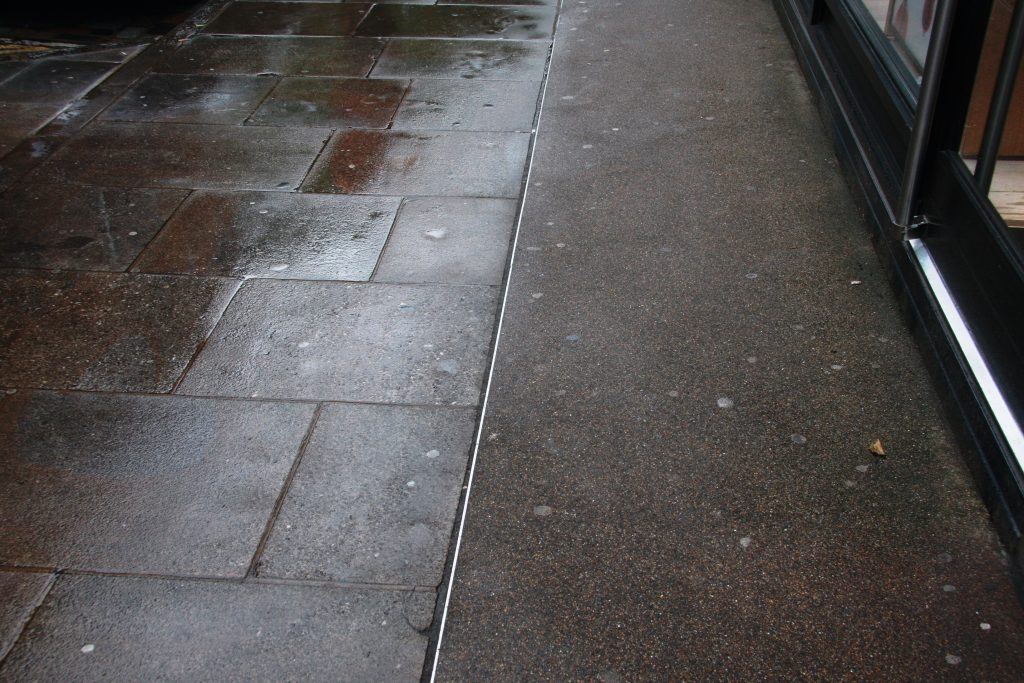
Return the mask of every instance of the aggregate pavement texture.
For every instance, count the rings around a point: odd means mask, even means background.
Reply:
[[[476,431],[503,283],[555,16],[553,3],[482,4],[213,1],[153,44],[86,50],[0,67],[0,681],[420,681]]]
[[[1018,681],[1024,668],[1024,618],[997,541],[901,316],[780,23],[766,0],[652,0],[633,2],[567,0],[562,6],[482,435],[438,662],[437,681]],[[874,457],[867,445],[882,440],[887,457]]]

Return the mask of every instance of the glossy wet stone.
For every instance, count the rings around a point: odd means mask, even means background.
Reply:
[[[167,73],[205,73],[258,75],[262,74],[361,77],[366,75],[384,46],[384,41],[370,38],[307,38],[198,35],[192,39],[155,67],[153,71]]]
[[[503,277],[516,210],[516,201],[503,199],[437,198],[408,199],[403,205],[374,278],[383,282],[471,284],[500,284]]]
[[[62,55],[61,58],[64,61],[77,61],[111,63],[121,64],[128,61],[140,53],[148,45],[140,44],[141,45],[124,46],[107,49],[89,50]]]
[[[426,586],[439,585],[474,431],[476,410],[462,409],[330,404],[325,406],[264,553],[258,575],[294,579],[332,580]]]
[[[254,192],[210,193],[202,192],[193,195],[139,260],[134,269],[146,272],[281,278],[346,280],[367,280],[372,273],[393,222],[400,200],[396,198]]]
[[[187,123],[232,124],[242,123],[256,108],[278,81],[274,76],[199,75],[153,74],[128,91],[117,103],[103,114],[103,119],[123,121],[153,121]]]
[[[14,643],[23,626],[27,621],[33,609],[41,599],[51,580],[50,574],[0,571],[0,611],[0,656],[3,656]]]
[[[90,127],[70,141],[47,161],[33,177],[51,182],[74,182],[118,186],[152,185],[204,189],[249,189],[286,190],[296,188],[329,136],[329,131],[318,129],[293,129],[181,124],[102,122]]]
[[[479,398],[497,303],[497,292],[488,287],[413,286],[250,280],[241,288],[180,387],[179,393],[201,395],[250,396],[394,403],[477,405]]]
[[[519,40],[545,39],[550,36],[554,18],[554,10],[519,7],[485,7],[481,6],[463,7],[428,6],[391,4],[374,6],[356,30],[356,35],[390,37],[448,38],[498,39]]]
[[[390,41],[378,60],[372,74],[376,78],[387,77],[410,78],[474,78],[488,80],[538,80],[543,76],[548,49],[547,45],[535,42],[498,42],[492,41],[395,39]]]
[[[71,269],[120,271],[127,268],[187,195],[187,191],[170,189],[120,189],[68,185],[55,193],[53,186],[23,185],[4,194],[0,200],[0,266],[22,268]]]
[[[403,80],[308,78],[284,78],[247,122],[258,125],[299,126],[314,126],[334,128],[356,127],[363,128],[387,128],[409,84]]]
[[[165,392],[171,389],[199,345],[213,327],[238,284],[223,279],[89,273],[9,274],[0,277],[0,386],[115,391]]]
[[[364,17],[370,5],[359,3],[344,4],[299,2],[236,2],[229,5],[203,31],[207,33],[222,34],[327,36],[345,36],[350,34]]]
[[[540,86],[539,82],[519,81],[502,82],[475,80],[415,80],[395,117],[393,129],[402,130],[516,131],[531,131],[533,124]]]
[[[437,0],[436,5],[462,5],[466,4],[479,5],[494,5],[517,6],[554,6],[558,4],[559,0]]]
[[[244,576],[313,413],[313,405],[296,403],[267,403],[169,397],[19,391],[0,400],[0,473],[0,516],[5,522],[5,532],[0,539],[0,562],[7,564],[142,573]]]
[[[298,586],[86,576],[61,577],[26,629],[24,635],[0,669],[0,678],[15,680],[326,681],[382,681],[412,683],[419,681],[428,638],[417,630],[429,627],[435,598],[433,592],[359,590],[325,586]],[[94,646],[88,654],[81,652],[86,644]]]
[[[64,103],[82,96],[103,79],[114,67],[110,64],[69,61],[57,59],[45,59],[34,62],[0,84],[0,101],[40,104],[45,103]]]
[[[337,134],[303,184],[303,191],[337,193],[403,195],[453,195],[499,197],[518,197],[529,141],[529,134],[517,133],[431,132],[379,132],[354,130]]]
[[[20,140],[31,135],[42,127],[62,110],[60,103],[8,102],[0,102],[0,136],[7,137]]]

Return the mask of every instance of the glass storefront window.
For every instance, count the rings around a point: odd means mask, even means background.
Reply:
[[[1009,228],[1012,241],[1024,253],[1024,82],[1024,74],[1018,61],[1010,57],[1006,79],[1007,93],[997,93],[999,76],[1010,34],[1016,4],[1016,0],[994,0],[970,103],[960,151],[965,164],[975,173],[984,145],[985,132],[996,98],[1004,98],[1005,117],[991,125],[1002,126],[992,144],[993,164],[990,178],[979,178],[980,185]]]
[[[896,55],[912,81],[919,83],[922,75],[936,15],[938,0],[852,0],[863,6],[873,23],[872,28],[880,32],[889,50]]]

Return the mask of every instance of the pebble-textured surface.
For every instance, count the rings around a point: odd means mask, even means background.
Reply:
[[[274,527],[258,571],[261,577],[343,581],[435,587],[441,582],[443,565],[474,432],[476,410],[464,409],[334,404],[326,407],[320,417],[287,500]]]
[[[995,535],[940,411],[938,398],[901,317],[779,22],[767,2],[651,0],[642,4],[570,1],[561,16],[496,364],[436,681],[972,680],[1017,681],[1024,666],[1024,618]],[[885,459],[867,451],[874,438],[883,440]]]
[[[87,567],[93,571],[242,577],[246,573],[282,485],[313,416],[313,405],[297,403],[262,403],[188,398],[19,391],[0,400],[0,515],[5,532],[0,537],[0,563],[19,567]]]
[[[96,577],[61,577],[26,629],[22,638],[0,668],[3,680],[75,680],[222,681],[386,681],[399,683],[419,681],[427,637],[417,631],[430,618],[435,595],[423,592],[360,590],[291,585],[241,585],[237,583]]]
[[[0,572],[0,595],[4,596],[0,604],[0,657],[6,654],[30,616],[36,602],[41,599],[50,582],[49,574],[16,572]]]

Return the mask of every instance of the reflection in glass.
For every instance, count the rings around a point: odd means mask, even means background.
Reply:
[[[996,152],[994,168],[988,190],[989,199],[1011,229],[1013,240],[1024,248],[1024,86],[1021,82],[1024,78],[1018,58],[1015,64],[1012,58],[1007,66],[1008,108],[1003,129],[992,149]],[[981,55],[961,145],[961,154],[968,167],[974,172],[981,151],[986,128],[997,92],[997,82],[1013,20],[1016,0],[995,0]]]
[[[869,14],[889,45],[905,66],[909,74],[914,81],[920,82],[934,25],[938,0],[862,0]]]

